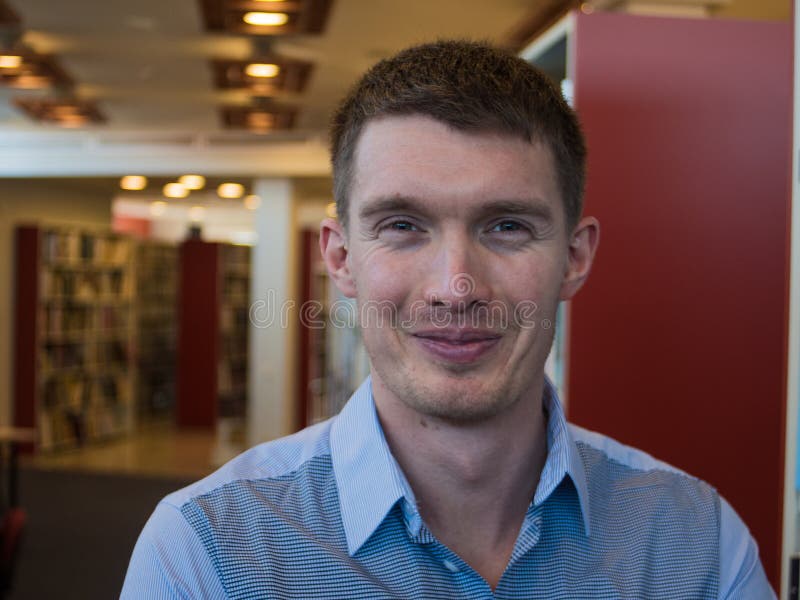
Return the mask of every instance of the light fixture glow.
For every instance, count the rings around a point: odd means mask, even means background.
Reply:
[[[80,127],[88,123],[88,118],[83,115],[77,114],[71,115],[65,115],[59,118],[54,122],[58,125],[69,128],[75,128]]]
[[[81,108],[75,105],[67,104],[54,106],[51,110],[52,115],[57,118],[70,117],[83,114]]]
[[[244,206],[249,210],[257,210],[261,203],[261,198],[254,194],[252,194],[245,197],[244,202]]]
[[[251,63],[246,66],[245,71],[246,75],[256,78],[272,78],[278,75],[280,71],[280,67],[276,64],[268,63]]]
[[[163,193],[165,197],[172,198],[185,198],[189,195],[189,191],[183,184],[175,182],[167,183],[163,188]]]
[[[244,186],[238,183],[233,183],[227,182],[218,186],[217,191],[219,197],[227,199],[236,199],[241,198],[244,194]]]
[[[22,63],[22,57],[17,55],[0,55],[0,68],[12,69],[16,69],[20,67]]]
[[[11,87],[22,89],[42,89],[50,86],[51,82],[50,78],[44,76],[34,75],[26,75],[24,74],[17,77],[10,82]]]
[[[137,175],[129,175],[121,178],[120,185],[121,189],[131,191],[136,191],[143,190],[147,185],[147,179],[145,176]]]
[[[206,184],[206,180],[204,176],[200,175],[194,175],[190,174],[188,175],[184,175],[179,178],[178,182],[183,185],[186,189],[191,190],[199,190],[203,188]]]
[[[163,215],[166,211],[167,207],[167,203],[163,201],[156,201],[151,203],[149,211],[151,215],[155,217],[159,217]]]
[[[264,112],[250,112],[247,117],[248,124],[250,127],[262,129],[270,128],[274,125],[275,119],[274,115]]]
[[[189,211],[189,217],[192,222],[201,222],[204,218],[205,212],[205,208],[202,206],[192,206]]]
[[[286,13],[274,12],[248,12],[243,17],[243,21],[248,24],[256,26],[279,26],[284,25],[288,22],[289,18]]]

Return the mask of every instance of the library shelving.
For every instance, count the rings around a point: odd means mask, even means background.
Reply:
[[[250,247],[240,246],[191,239],[182,243],[179,250],[179,304],[177,356],[176,423],[181,426],[215,427],[224,422],[227,432],[232,422],[241,429],[245,415],[246,405],[250,279]]]
[[[176,356],[178,251],[176,245],[163,242],[142,240],[138,243],[136,253],[136,377],[137,418],[140,424],[164,421],[173,417],[175,399],[175,370]]]
[[[52,450],[72,447],[129,432],[133,425],[131,363],[133,331],[133,240],[109,232],[57,226],[20,226],[16,228],[15,249],[14,421],[16,426],[36,428],[37,432],[36,450]]]
[[[301,309],[299,313],[299,339],[297,359],[298,402],[296,420],[297,428],[308,426],[330,418],[338,413],[351,395],[369,373],[369,364],[357,320],[357,307],[355,301],[342,296],[328,276],[326,268],[319,251],[319,233],[314,230],[303,230],[300,237],[301,279],[300,291]]]

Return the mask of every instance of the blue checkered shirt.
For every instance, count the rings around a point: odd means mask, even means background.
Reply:
[[[776,598],[766,579],[753,538],[729,504],[709,485],[630,447],[567,423],[554,389],[548,382],[543,400],[548,413],[548,457],[505,572],[494,591],[476,571],[434,537],[420,517],[414,495],[384,438],[367,378],[338,416],[288,437],[254,447],[203,480],[166,497],[156,508],[135,546],[121,596],[126,599],[172,598],[367,599],[637,599],[769,599]]]

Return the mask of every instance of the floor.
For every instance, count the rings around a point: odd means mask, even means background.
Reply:
[[[219,435],[210,430],[200,429],[178,429],[169,423],[154,424],[128,437],[89,445],[78,449],[21,457],[20,466],[42,470],[69,470],[87,472],[197,479],[210,473],[245,449],[240,429],[232,424],[222,424],[218,429]]]
[[[167,423],[153,424],[131,436],[72,450],[20,457],[18,494],[20,505],[28,517],[14,575],[13,589],[5,598],[23,600],[44,598],[85,599],[118,597],[133,546],[144,523],[163,496],[205,476],[244,449],[242,424],[223,421],[216,430],[179,429]]]

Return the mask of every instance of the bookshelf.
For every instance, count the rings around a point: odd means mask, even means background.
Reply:
[[[179,250],[179,298],[176,420],[179,426],[212,427],[222,424],[226,433],[243,428],[246,408],[248,339],[250,284],[250,248],[191,239],[182,243]]]
[[[136,394],[137,416],[141,425],[169,420],[174,413],[175,391],[178,252],[176,245],[160,242],[143,240],[138,243],[136,251],[136,379],[137,385]]]
[[[220,310],[220,353],[218,363],[218,383],[219,417],[229,419],[244,419],[246,411],[248,326],[249,321],[250,273],[250,248],[245,246],[220,245],[220,257],[221,287]]]
[[[19,226],[16,230],[14,416],[15,425],[37,429],[36,450],[53,450],[69,448],[129,432],[133,426],[131,364],[133,329],[133,242],[129,238],[107,232],[64,227]]]

